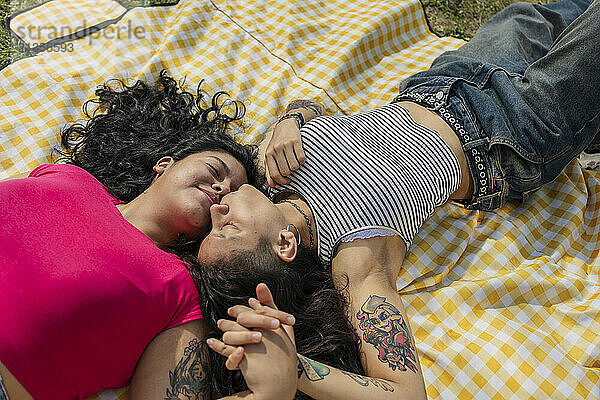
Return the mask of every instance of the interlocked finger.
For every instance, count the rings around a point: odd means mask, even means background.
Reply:
[[[271,316],[263,315],[259,312],[253,311],[244,312],[240,313],[237,317],[237,322],[245,327],[252,328],[277,329],[281,325],[278,319]]]
[[[222,341],[228,345],[235,346],[260,343],[262,339],[262,335],[260,332],[250,331],[245,332],[239,331],[231,331],[223,333]]]
[[[225,319],[220,319],[222,320],[217,321],[217,326],[220,330],[224,332],[235,331],[248,331],[248,329],[235,321],[233,321]]]
[[[208,345],[210,349],[223,356],[228,357],[237,349],[235,348],[237,347],[228,345],[223,342],[219,340],[214,338],[209,338],[211,339],[207,339],[207,345]]]
[[[246,306],[238,305],[232,307],[228,310],[228,314],[237,320],[238,323],[248,328],[254,328],[273,329],[278,327],[280,323],[291,325],[295,323],[294,317],[290,314],[267,306],[263,306],[255,299],[252,298],[248,301],[252,308]]]
[[[265,283],[259,283],[256,288],[257,299],[250,298],[249,301],[250,306],[254,309],[257,309],[262,307],[275,310],[278,310],[273,298],[271,291]],[[295,322],[294,317],[290,314],[288,314],[290,318],[288,323],[284,322],[282,327],[286,332],[292,340],[295,340],[294,331],[292,326]]]
[[[278,310],[277,306],[275,305],[273,297],[271,291],[265,283],[259,283],[256,288],[257,300],[259,301],[254,305],[264,305],[274,309]],[[254,308],[256,307],[250,303],[253,299],[251,298],[248,303]]]
[[[235,370],[239,369],[239,365],[244,355],[244,351],[243,347],[237,347],[228,345],[221,341],[215,338],[207,339],[207,343],[210,348],[217,353],[227,358],[226,365],[227,369],[231,370]]]
[[[235,370],[239,369],[239,365],[242,360],[244,356],[244,348],[242,347],[237,347],[233,352],[231,355],[229,355],[226,361],[225,365],[228,370]]]
[[[238,318],[236,317],[242,312],[246,311],[250,311],[252,310],[249,306],[243,305],[234,305],[228,309],[228,315],[229,315],[234,318]]]
[[[266,304],[254,298],[249,298],[249,304],[252,308],[257,314],[264,315],[270,317],[275,318],[284,324],[292,325],[295,323],[295,319],[293,315],[283,311],[277,309],[273,303],[272,298],[267,298],[267,302],[270,299],[270,303]]]

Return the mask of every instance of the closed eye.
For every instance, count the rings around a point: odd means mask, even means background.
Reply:
[[[207,165],[211,171],[211,174],[217,179],[219,179],[219,173],[218,169],[209,163],[207,163]]]

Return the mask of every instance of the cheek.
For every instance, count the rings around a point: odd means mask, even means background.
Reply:
[[[249,183],[244,172],[243,174],[236,177],[234,181],[235,182],[234,185],[236,186],[236,190],[243,185]]]
[[[205,186],[210,186],[214,180],[214,179],[210,172],[207,168],[200,167],[196,167],[192,169],[178,171],[176,178],[178,182],[177,183],[182,187]]]
[[[198,262],[205,265],[210,265],[214,263],[219,260],[223,260],[223,256],[227,251],[223,248],[227,247],[223,243],[219,243],[215,240],[209,236],[204,239],[200,245],[198,252],[197,257]]]
[[[204,264],[209,263],[211,259],[209,256],[205,242],[209,239],[205,239],[200,245],[197,255],[197,260],[200,264]]]
[[[183,210],[191,214],[206,214],[209,209],[209,205],[206,199],[206,195],[200,191],[196,189],[186,190],[178,199],[178,207]]]
[[[229,164],[229,167],[231,172],[230,176],[232,184],[238,185],[238,187],[249,182],[246,175],[246,171],[242,164],[235,160],[233,165]]]
[[[265,229],[270,230],[280,226],[282,230],[285,226],[285,220],[283,216],[271,202],[267,199],[261,199],[260,202],[249,203],[248,214],[249,217],[252,221],[254,226],[260,230],[264,231]]]
[[[201,263],[207,264],[211,263],[214,259],[213,252],[214,245],[214,241],[209,234],[200,244],[197,255],[197,260]]]
[[[209,228],[210,224],[209,205],[205,195],[200,191],[196,189],[193,189],[181,194],[172,205],[173,207],[173,212],[175,218],[180,218],[190,225],[197,228],[199,231],[203,231]]]

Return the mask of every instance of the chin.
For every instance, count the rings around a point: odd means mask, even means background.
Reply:
[[[201,244],[200,247],[198,251],[196,256],[197,260],[200,264],[205,264],[209,262],[210,261],[206,256],[205,251],[203,251],[202,246]]]

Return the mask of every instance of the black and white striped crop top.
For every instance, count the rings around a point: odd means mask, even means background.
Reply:
[[[301,130],[303,148],[306,156],[306,161],[299,170],[291,174],[289,184],[268,189],[268,194],[273,200],[282,192],[293,191],[305,199],[314,215],[318,240],[318,254],[325,265],[330,265],[336,246],[344,236],[362,230],[381,227],[395,231],[404,241],[408,248],[414,236],[424,221],[433,214],[434,208],[446,202],[451,194],[458,189],[460,182],[460,168],[457,158],[438,133],[414,121],[407,110],[398,104],[389,104],[364,113],[349,116],[324,116],[315,118],[304,125]]]

